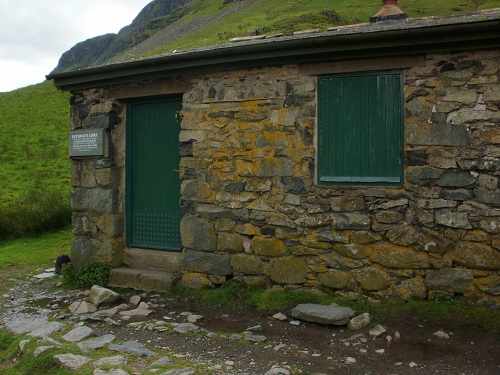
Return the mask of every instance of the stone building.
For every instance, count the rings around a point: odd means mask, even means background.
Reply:
[[[59,89],[71,91],[72,136],[99,130],[103,147],[96,153],[72,155],[73,261],[78,268],[90,260],[109,261],[119,267],[111,273],[111,284],[146,289],[161,289],[176,276],[192,287],[217,286],[233,278],[252,285],[310,287],[359,292],[378,297],[429,298],[456,293],[471,295],[498,304],[500,289],[500,196],[499,183],[500,151],[500,19],[500,9],[453,17],[417,19],[357,25],[287,36],[244,38],[227,44],[178,52],[48,76]]]

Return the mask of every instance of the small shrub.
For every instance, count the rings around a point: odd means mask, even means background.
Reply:
[[[113,268],[112,264],[93,261],[87,264],[78,272],[75,271],[71,263],[63,265],[62,269],[63,281],[63,285],[65,286],[86,287],[95,285],[106,286],[109,278],[109,271]]]

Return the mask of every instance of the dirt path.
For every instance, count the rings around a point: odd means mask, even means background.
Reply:
[[[166,351],[173,361],[184,361],[199,369],[197,374],[265,374],[276,366],[275,373],[313,374],[500,374],[500,348],[498,336],[473,327],[454,322],[445,324],[412,316],[401,316],[382,322],[388,332],[376,340],[369,336],[369,327],[353,333],[345,327],[324,326],[303,322],[298,325],[291,325],[289,320],[279,321],[262,312],[255,310],[236,311],[224,309],[215,310],[188,300],[165,299],[158,295],[142,295],[142,301],[147,303],[152,313],[146,317],[125,319],[118,314],[110,317],[120,325],[111,325],[101,318],[97,320],[88,315],[62,315],[67,313],[67,306],[72,302],[84,298],[83,294],[55,287],[57,280],[50,279],[40,282],[18,280],[10,291],[2,296],[0,310],[4,317],[20,312],[58,317],[57,321],[77,324],[83,321],[85,325],[92,328],[97,336],[112,333],[121,341],[134,340],[144,344],[153,351]],[[200,329],[184,334],[180,334],[171,329],[157,333],[155,326],[166,319],[171,323],[186,323],[188,312],[204,316],[194,324]],[[136,370],[138,374],[149,373],[146,367],[152,360],[137,361]],[[250,335],[243,334],[247,329],[259,325],[263,328]],[[438,338],[433,333],[442,330],[448,334],[449,338]],[[123,301],[128,302],[133,293],[122,293]],[[266,338],[261,342],[247,341],[249,337]],[[289,317],[289,311],[280,311]],[[402,338],[397,339],[397,331]]]

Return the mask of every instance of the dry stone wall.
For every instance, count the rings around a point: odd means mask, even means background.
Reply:
[[[218,284],[232,277],[249,284],[320,287],[353,291],[386,297],[415,298],[432,298],[455,293],[477,295],[493,303],[497,302],[500,289],[500,191],[498,185],[500,161],[500,85],[498,81],[500,58],[498,51],[479,51],[449,54],[426,55],[423,65],[405,69],[405,184],[403,189],[318,186],[315,182],[315,165],[316,77],[301,75],[299,67],[292,65],[214,74],[192,79],[192,89],[184,95],[181,141],[182,196],[187,212],[182,224],[184,282],[193,286]]]
[[[289,65],[222,72],[184,78],[190,81],[190,88],[184,93],[179,150],[181,157],[181,193],[185,215],[181,223],[183,251],[183,282],[194,287],[219,285],[232,278],[251,285],[324,288],[368,294],[375,296],[424,299],[459,294],[476,296],[491,304],[498,304],[500,289],[500,192],[499,188],[500,146],[500,90],[499,75],[500,55],[498,51],[428,54],[420,65],[405,69],[405,183],[403,188],[318,186],[315,181],[316,76],[303,74],[299,66]],[[72,129],[105,128],[109,137],[108,154],[102,158],[73,160],[72,166],[74,239],[71,251],[77,266],[93,259],[121,264],[124,246],[124,160],[125,104],[112,97],[106,89],[75,92],[72,101]],[[130,96],[136,88],[144,94],[146,82],[124,87]],[[169,84],[160,80],[147,83],[148,87]]]

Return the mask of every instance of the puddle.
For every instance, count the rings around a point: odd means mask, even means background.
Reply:
[[[43,298],[27,300],[25,304],[27,307],[52,310],[52,305],[57,305],[59,310],[67,308],[70,305],[64,301],[62,301],[52,297],[43,297]]]

